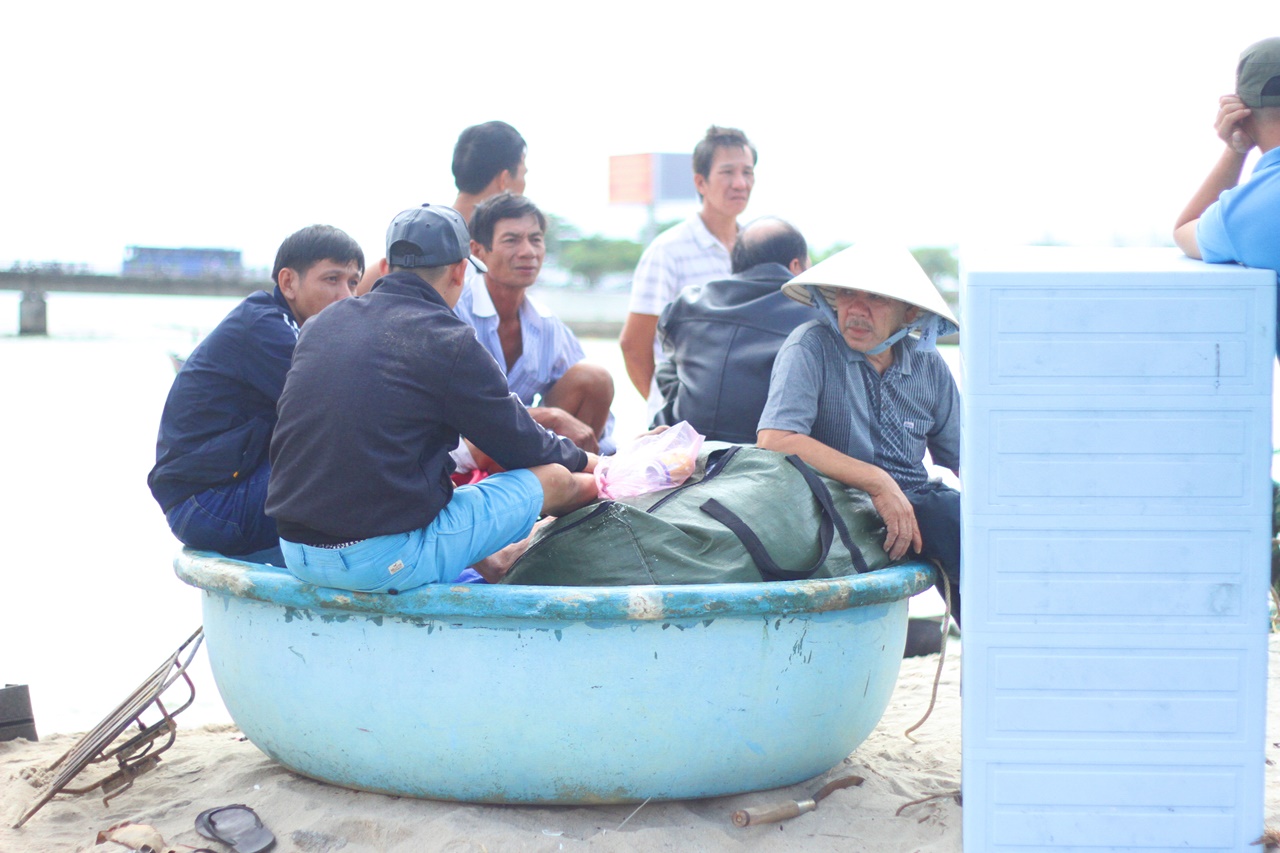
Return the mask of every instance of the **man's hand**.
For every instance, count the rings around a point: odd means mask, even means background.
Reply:
[[[1198,239],[1198,224],[1201,217],[1223,192],[1237,185],[1248,153],[1256,143],[1240,125],[1253,112],[1235,95],[1224,95],[1219,98],[1219,108],[1215,123],[1216,134],[1227,144],[1217,162],[1175,222],[1173,235],[1175,242],[1187,256],[1198,259],[1202,257]]]
[[[590,426],[562,409],[551,407],[529,408],[529,413],[538,424],[570,440],[580,448],[590,453],[599,453],[598,438]]]
[[[912,505],[895,481],[886,472],[875,489],[867,489],[874,506],[885,522],[887,532],[884,548],[892,560],[899,560],[910,548],[919,553],[922,549],[922,539]]]
[[[1219,100],[1219,109],[1215,122],[1215,129],[1219,138],[1238,154],[1246,154],[1254,147],[1255,142],[1240,126],[1240,122],[1251,114],[1252,110],[1245,105],[1237,95],[1222,95]]]

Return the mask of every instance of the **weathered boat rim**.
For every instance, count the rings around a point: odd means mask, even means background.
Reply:
[[[497,585],[480,584],[428,585],[395,595],[354,592],[305,584],[281,567],[249,563],[214,553],[184,549],[173,562],[177,576],[186,583],[211,593],[299,609],[336,611],[394,618],[531,618],[582,621],[606,620],[641,621],[835,611],[902,600],[933,585],[936,571],[929,563],[911,562],[859,575],[828,579],[758,583],[596,587]]]

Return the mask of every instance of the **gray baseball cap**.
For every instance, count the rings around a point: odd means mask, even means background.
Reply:
[[[1280,106],[1280,38],[1273,37],[1258,42],[1247,48],[1241,55],[1237,71],[1236,93],[1247,107],[1254,108]]]
[[[466,225],[460,214],[449,206],[424,204],[419,207],[403,211],[395,216],[388,228],[386,240],[387,258],[390,265],[407,268],[447,266],[467,258],[480,273],[487,272],[486,265],[470,254],[470,236]]]

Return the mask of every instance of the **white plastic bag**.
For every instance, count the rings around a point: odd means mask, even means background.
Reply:
[[[601,457],[595,469],[595,477],[601,499],[613,499],[631,497],[674,487],[684,482],[694,470],[704,437],[684,420],[662,432],[643,436],[614,455]]]

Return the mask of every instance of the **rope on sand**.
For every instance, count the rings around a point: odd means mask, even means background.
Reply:
[[[931,697],[928,707],[920,720],[904,731],[904,736],[913,743],[920,743],[915,738],[911,737],[911,733],[922,726],[930,716],[935,706],[945,659],[951,619],[951,589],[949,579],[945,572],[941,572],[944,587],[945,613],[941,628],[942,634],[942,639],[939,659],[932,687]]]

